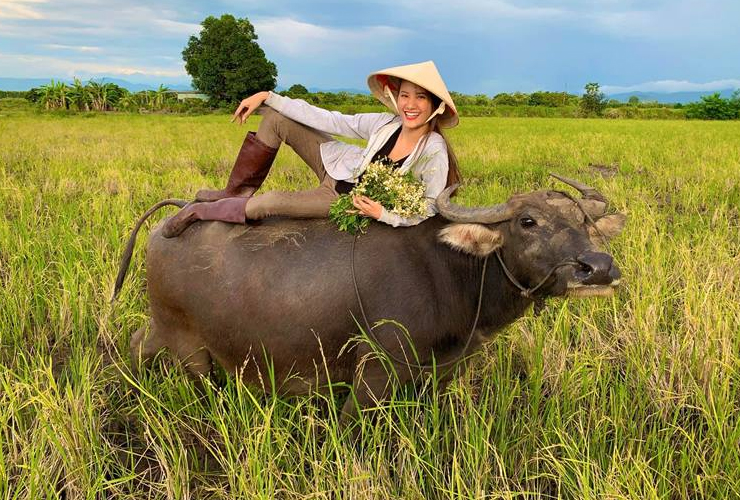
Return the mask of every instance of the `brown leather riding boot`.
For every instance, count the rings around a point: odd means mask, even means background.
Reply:
[[[197,201],[205,201],[209,202],[230,197],[249,197],[260,187],[267,175],[277,154],[278,148],[270,147],[259,139],[254,132],[249,132],[244,141],[238,155],[225,188],[218,190],[199,190],[195,197]]]
[[[183,208],[175,215],[166,221],[162,229],[162,235],[166,238],[170,238],[178,236],[188,227],[193,223],[199,220],[214,220],[226,222],[244,224],[246,220],[245,209],[248,198],[235,197],[218,200],[214,202],[195,203],[187,205]]]

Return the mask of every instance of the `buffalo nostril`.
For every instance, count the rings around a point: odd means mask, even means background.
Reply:
[[[580,281],[582,281],[590,276],[593,272],[593,268],[590,266],[581,262],[578,262],[578,267],[575,272],[576,278]]]
[[[577,258],[581,268],[575,272],[576,277],[581,283],[585,284],[604,285],[609,284],[615,279],[612,275],[615,269],[612,265],[613,259],[609,254],[589,251],[584,253]],[[617,269],[615,273],[620,273]]]

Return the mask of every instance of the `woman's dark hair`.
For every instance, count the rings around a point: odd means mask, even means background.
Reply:
[[[430,131],[425,139],[425,142],[427,140],[432,131],[440,134],[445,142],[448,156],[449,166],[446,185],[448,187],[453,184],[459,184],[462,180],[456,156],[448,139],[442,131],[438,123],[439,115],[435,115],[430,122]],[[431,97],[433,110],[437,109],[442,101],[439,97],[427,91]]]

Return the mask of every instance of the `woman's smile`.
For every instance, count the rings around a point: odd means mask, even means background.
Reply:
[[[414,120],[419,117],[419,111],[411,111],[405,110],[404,113],[406,119],[410,120]]]

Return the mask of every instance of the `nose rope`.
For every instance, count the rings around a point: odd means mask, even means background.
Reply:
[[[513,285],[520,290],[520,295],[523,297],[534,300],[534,293],[542,287],[549,279],[555,271],[561,267],[572,265],[576,265],[580,264],[576,260],[570,259],[565,259],[551,268],[547,274],[536,286],[529,288],[524,287],[516,278],[503,261],[500,250],[496,250],[495,253],[498,260],[506,276]]]

